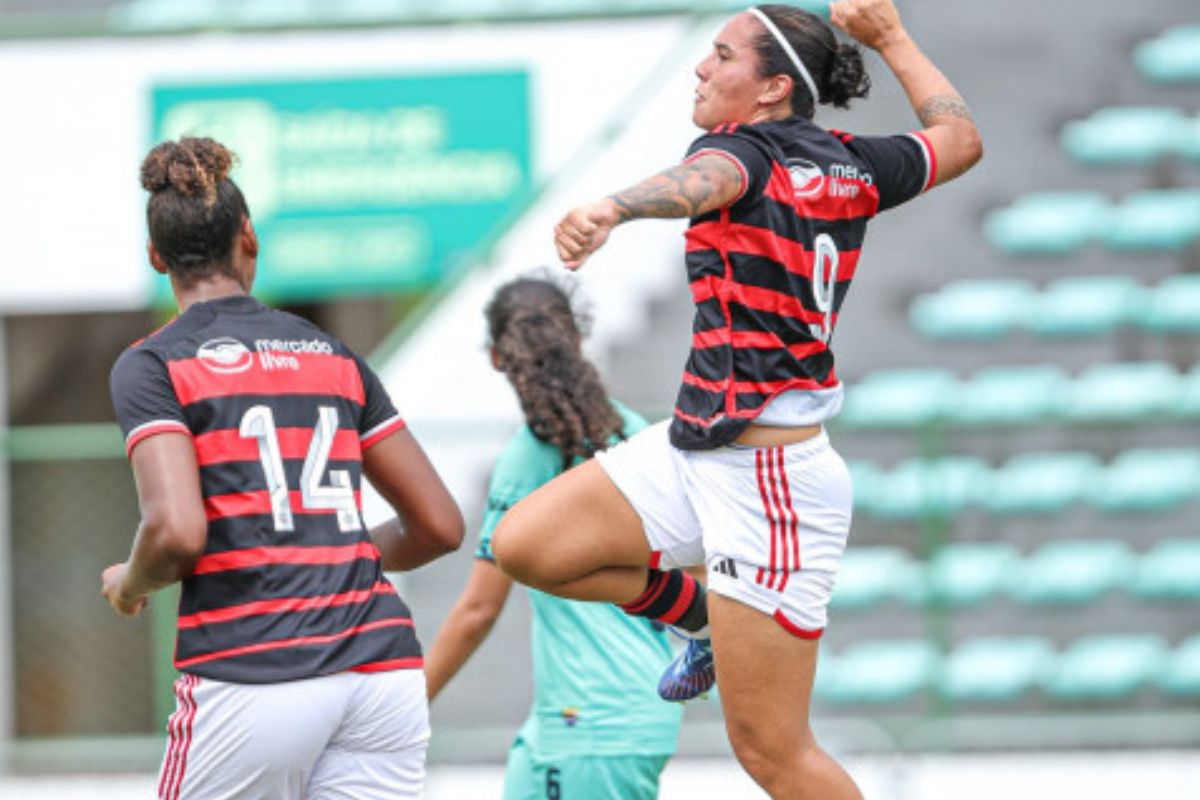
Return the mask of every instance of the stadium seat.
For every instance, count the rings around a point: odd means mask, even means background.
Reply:
[[[1148,683],[1156,682],[1168,652],[1162,639],[1152,634],[1106,634],[1086,637],[1077,640],[1061,655],[1050,677],[1043,684],[1044,691],[1052,697],[1063,700],[1083,700],[1108,701],[1126,698]]]
[[[1173,410],[1174,414],[1180,418],[1189,419],[1200,417],[1200,364],[1196,364],[1188,373],[1180,377],[1178,392]]]
[[[978,372],[967,382],[961,386],[958,402],[952,410],[951,420],[956,423],[970,425],[1005,425],[1037,423],[1053,414],[1060,399],[1070,384],[1070,377],[1059,367],[1047,365],[1005,366],[987,368]]]
[[[973,457],[945,457],[938,459],[913,459],[903,462],[890,472],[880,474],[874,487],[870,510],[875,516],[885,519],[913,520],[928,517],[952,517],[977,499],[989,470],[988,465],[981,459]]]
[[[1024,195],[1011,206],[991,212],[984,220],[984,235],[994,247],[1014,255],[1063,254],[1075,251],[1090,241],[1106,227],[1110,206],[1109,200],[1102,194],[1094,192],[1048,192]]]
[[[1096,165],[1144,165],[1178,153],[1191,133],[1192,120],[1178,108],[1161,106],[1102,107],[1086,119],[1069,122],[1063,129],[1060,139],[1062,146],[1069,156],[1082,163]]]
[[[1124,250],[1182,250],[1192,245],[1200,236],[1200,190],[1188,189],[1163,189],[1139,192],[1127,196],[1110,214],[1108,224],[1103,228],[1102,239],[1108,247]]]
[[[881,472],[879,468],[873,463],[858,459],[848,459],[847,464],[851,477],[853,492],[854,509],[870,512]]]
[[[1176,405],[1180,388],[1180,376],[1173,366],[1164,362],[1125,362],[1093,365],[1082,372],[1060,398],[1059,414],[1066,420],[1083,423],[1140,421],[1172,413]]]
[[[832,670],[820,691],[823,699],[836,703],[889,703],[906,699],[928,688],[934,680],[939,661],[938,655],[930,643],[922,640],[865,640],[850,646],[836,656],[836,671]]]
[[[1169,695],[1185,695],[1194,697],[1200,695],[1200,635],[1193,635],[1177,646],[1171,655],[1165,669],[1159,675],[1159,689]]]
[[[1103,472],[1091,491],[1091,502],[1100,509],[1110,512],[1139,512],[1168,510],[1200,495],[1200,449],[1145,449],[1125,450]]]
[[[830,606],[834,611],[851,611],[868,609],[889,601],[899,599],[913,600],[920,598],[921,568],[903,549],[887,546],[869,547],[849,547],[843,556]]]
[[[1005,464],[991,473],[986,490],[981,496],[982,505],[992,513],[1011,514],[1028,514],[1060,512],[1072,504],[1082,500],[1099,474],[1101,467],[1099,460],[1093,454],[1082,452],[1048,452],[1022,454],[1009,459]]]
[[[930,423],[943,418],[954,404],[958,383],[952,372],[938,369],[915,369],[911,370],[894,370],[872,373],[848,388],[839,420],[842,424],[865,427],[913,427]]]
[[[1026,559],[1019,573],[1010,584],[1010,591],[1015,600],[1028,604],[1084,604],[1092,602],[1107,592],[1123,587],[1135,561],[1127,544],[1117,540],[1080,539],[1049,541]]]
[[[1151,600],[1200,600],[1200,538],[1162,540],[1139,558],[1128,588],[1134,595]]]
[[[1028,690],[1040,685],[1051,677],[1055,661],[1054,648],[1049,640],[1039,637],[978,637],[962,641],[945,660],[937,688],[940,693],[949,699],[960,702],[968,701],[1013,702]]]
[[[961,280],[949,282],[936,291],[918,297],[910,306],[909,319],[915,330],[930,339],[984,341],[996,339],[1023,325],[1036,290],[1031,282],[1018,279],[996,279],[992,280]]]
[[[1200,81],[1200,25],[1172,27],[1154,39],[1140,43],[1135,49],[1133,56],[1134,63],[1141,74],[1151,81],[1168,84]]]
[[[1011,581],[1017,578],[1021,567],[1021,556],[1011,544],[1004,542],[986,542],[982,543],[949,543],[937,550],[929,561],[925,571],[927,588],[930,597],[953,606],[976,605],[990,600],[1007,590]]]
[[[1134,320],[1147,330],[1158,333],[1181,334],[1200,334],[1200,274],[1189,273],[1171,276],[1160,282],[1145,294],[1145,307],[1134,313]]]
[[[1123,275],[1092,275],[1062,278],[1052,282],[1035,298],[1027,320],[1028,328],[1037,336],[1054,337],[1091,336],[1107,333],[1132,320],[1134,315],[1142,312],[1144,302],[1142,298],[1143,286],[1134,279]]]

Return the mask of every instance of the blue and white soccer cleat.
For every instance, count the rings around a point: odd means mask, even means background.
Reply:
[[[708,692],[715,684],[715,670],[714,659],[710,638],[689,639],[686,647],[670,664],[658,683],[658,693],[663,700],[681,702],[693,699]]]

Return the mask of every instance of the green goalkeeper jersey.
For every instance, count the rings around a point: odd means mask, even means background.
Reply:
[[[541,759],[573,756],[668,755],[675,751],[683,707],[658,698],[656,684],[673,656],[665,633],[644,618],[629,616],[610,603],[569,601],[531,589],[534,704],[520,735]],[[503,514],[518,501],[563,471],[563,456],[556,448],[536,438],[526,425],[511,437],[495,464],[476,557],[492,561],[491,536]],[[627,437],[646,426],[644,419],[614,400]]]

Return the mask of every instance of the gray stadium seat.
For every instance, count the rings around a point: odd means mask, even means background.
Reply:
[[[1034,285],[1028,281],[1017,279],[994,279],[990,280],[960,280],[947,283],[934,292],[919,296],[909,308],[909,318],[912,325],[921,334],[931,339],[985,341],[997,339],[1023,326],[1036,292]]]
[[[984,220],[984,235],[994,247],[1014,255],[1049,255],[1064,254],[1076,251],[1102,232],[1108,223],[1108,217],[1111,210],[1108,198],[1098,192],[1050,192],[1029,194],[1020,198],[1011,206],[991,212]]]
[[[1077,540],[1054,540],[1046,543],[1025,560],[1019,575],[1010,583],[1010,591],[1015,600],[1031,605],[1084,604],[1091,603],[1106,593],[1123,587],[1135,558],[1126,543],[1116,540],[1081,539]]]
[[[1178,108],[1163,106],[1124,106],[1098,109],[1087,119],[1073,121],[1064,126],[1060,139],[1063,148],[1072,158],[1085,164],[1102,165],[1143,165],[1180,153],[1191,135],[1193,121]]]
[[[1031,689],[1040,685],[1052,676],[1055,661],[1054,648],[1048,638],[1031,637],[981,637],[965,640],[954,649],[944,661],[938,691],[947,698],[958,702],[969,701],[1012,702]]]
[[[1044,691],[1052,697],[1065,700],[1113,701],[1128,697],[1142,687],[1157,680],[1168,651],[1162,639],[1154,634],[1099,634],[1076,640],[1059,658],[1053,673],[1043,685]]]
[[[1140,43],[1135,49],[1133,57],[1136,67],[1143,76],[1155,82],[1169,84],[1195,82],[1200,81],[1200,25],[1172,27],[1153,39]]]
[[[1104,471],[1092,489],[1091,502],[1100,509],[1111,512],[1143,512],[1164,511],[1200,496],[1200,449],[1159,449],[1145,448],[1122,452]]]

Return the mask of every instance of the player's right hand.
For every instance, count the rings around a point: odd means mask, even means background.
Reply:
[[[898,12],[891,0],[837,0],[830,5],[830,18],[832,23],[868,48],[878,50],[892,37],[903,32]]]
[[[607,198],[596,202],[577,207],[568,213],[555,227],[555,244],[559,258],[567,269],[577,270],[589,256],[603,245],[611,231],[620,221],[615,204]]]

